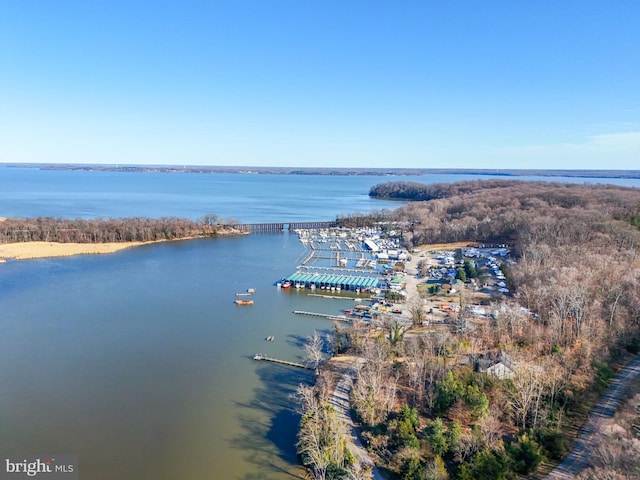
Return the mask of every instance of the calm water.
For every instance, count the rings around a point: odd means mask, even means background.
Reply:
[[[314,331],[331,328],[328,322],[292,315],[295,309],[337,313],[351,303],[318,299],[294,292],[277,291],[272,282],[292,272],[305,253],[294,235],[274,234],[179,242],[147,246],[109,255],[13,262],[0,265],[0,454],[67,453],[79,454],[81,479],[193,480],[216,479],[290,479],[300,474],[294,448],[297,421],[289,395],[298,383],[310,380],[307,372],[254,362],[250,357],[259,352],[294,360],[302,356],[301,342]],[[396,207],[398,203],[370,200],[366,194],[371,186],[389,179],[378,177],[334,177],[60,172],[0,168],[0,216],[59,216],[68,217],[177,216],[197,218],[209,212],[248,221],[332,219],[339,213]],[[234,306],[235,293],[256,288],[254,307]],[[409,179],[428,182],[479,177],[435,176]],[[267,335],[275,335],[276,342],[265,342]]]
[[[418,177],[270,175],[145,173],[123,172],[51,171],[29,168],[9,168],[0,166],[0,216],[11,217],[47,216],[73,218],[122,217],[140,216],[148,217],[176,216],[197,219],[207,214],[213,213],[225,218],[235,218],[247,223],[256,222],[310,220],[334,220],[339,213],[366,212],[397,207],[400,203],[368,198],[368,193],[371,186],[388,181],[401,180],[429,183],[496,178],[479,175],[433,175]],[[553,180],[575,183],[607,183],[629,186],[640,186],[639,179],[588,179],[559,177]],[[523,180],[550,180],[550,177],[518,177]]]

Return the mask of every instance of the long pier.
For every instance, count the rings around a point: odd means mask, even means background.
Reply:
[[[252,358],[257,361],[265,361],[274,363],[303,369],[312,370],[310,366],[300,363],[283,360],[271,357],[265,356],[261,354],[257,354]]]
[[[261,223],[242,223],[226,225],[220,225],[220,226],[251,233],[277,233],[299,229],[320,229],[333,228],[337,226],[337,221],[312,221],[310,222],[283,222]]]
[[[349,318],[343,315],[338,315],[326,314],[314,312],[296,310],[292,313],[303,315],[312,316],[324,318],[328,320],[332,320],[346,322],[350,322]]]

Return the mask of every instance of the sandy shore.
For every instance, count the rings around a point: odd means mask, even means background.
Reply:
[[[17,259],[15,260],[72,256],[76,255],[99,254],[104,254],[111,253],[128,248],[154,242],[128,242],[89,244],[67,243],[41,242],[21,242],[23,243],[0,244],[0,263],[8,259]]]

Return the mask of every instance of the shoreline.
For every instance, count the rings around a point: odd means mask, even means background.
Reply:
[[[122,242],[86,244],[78,243],[62,243],[38,241],[36,242],[25,242],[4,244],[0,244],[0,263],[4,263],[8,260],[22,260],[64,257],[81,255],[108,254],[137,246],[158,243],[160,241],[146,242]]]

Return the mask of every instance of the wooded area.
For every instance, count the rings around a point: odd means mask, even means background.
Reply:
[[[336,328],[331,341],[334,351],[354,354],[366,359],[358,371],[351,402],[363,427],[363,435],[377,462],[397,478],[408,480],[439,479],[506,479],[535,472],[543,460],[560,460],[567,452],[571,438],[566,434],[576,428],[613,375],[612,364],[640,351],[640,189],[607,186],[558,184],[498,180],[427,186],[403,182],[375,186],[371,194],[394,198],[431,198],[425,201],[413,201],[392,212],[372,212],[371,223],[387,222],[388,228],[401,229],[407,247],[433,243],[458,242],[511,244],[513,262],[504,266],[511,295],[495,301],[488,308],[494,315],[463,330],[400,331],[390,317],[381,332],[371,334],[362,324]],[[609,473],[617,479],[637,478],[640,471],[640,442],[627,441],[624,461],[609,465]],[[507,364],[512,374],[500,377],[484,373],[477,368],[479,359],[492,357]],[[343,458],[320,478],[355,478]],[[343,224],[365,222],[366,213],[342,217]],[[419,302],[411,307],[419,319],[425,317]],[[328,389],[322,386],[316,393],[320,398]],[[462,307],[459,316],[471,315]]]
[[[178,217],[144,218],[137,217],[114,219],[66,219],[46,217],[26,218],[10,218],[0,221],[0,243],[9,243],[39,241],[66,243],[94,243],[172,240],[184,238],[214,236],[222,231],[221,225],[233,225],[239,222],[232,220],[223,220],[214,215],[208,215],[197,221]]]

